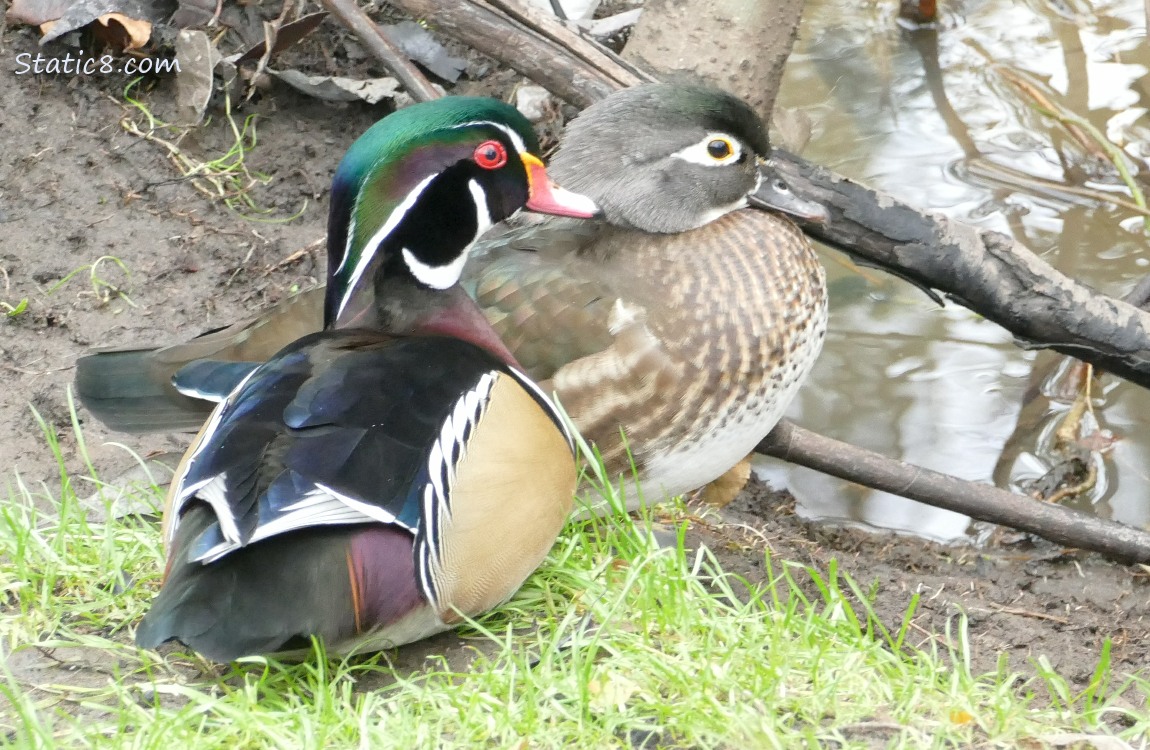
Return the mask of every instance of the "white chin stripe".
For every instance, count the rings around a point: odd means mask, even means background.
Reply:
[[[421,283],[436,290],[446,290],[458,282],[474,241],[488,231],[493,226],[484,191],[474,179],[467,184],[476,208],[477,231],[475,236],[462,253],[448,264],[437,266],[426,264],[407,248],[403,249],[402,254],[409,271]]]
[[[410,272],[420,283],[437,290],[445,290],[457,283],[460,277],[468,255],[466,251],[446,265],[434,266],[423,263],[409,249],[403,248],[402,253],[405,262]]]
[[[723,133],[715,132],[706,134],[700,141],[675,152],[670,156],[692,163],[711,167],[724,166],[736,162],[742,156],[742,146],[738,140],[731,136]],[[722,140],[730,143],[732,149],[730,154],[720,159],[715,158],[708,153],[708,144],[715,140]]]

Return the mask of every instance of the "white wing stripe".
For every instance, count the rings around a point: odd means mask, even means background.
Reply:
[[[554,405],[549,397],[524,373],[513,367],[508,367],[519,383],[536,395],[546,407],[555,422],[559,425],[568,444],[570,449],[574,451],[575,442],[567,421]]]
[[[240,541],[240,535],[238,527],[227,497],[227,482],[226,473],[222,473],[201,484],[196,493],[197,497],[207,502],[212,509],[216,516],[222,533],[226,541],[238,545]]]
[[[360,524],[374,522],[397,525],[415,531],[403,524],[392,514],[376,505],[352,498],[318,483],[298,501],[288,506],[273,519],[257,527],[249,540],[241,541],[238,529],[229,509],[227,513],[221,513],[218,503],[224,498],[220,493],[225,481],[223,474],[203,484],[197,493],[198,497],[208,502],[216,513],[225,541],[197,557],[196,562],[209,563],[247,544],[299,529],[325,525]]]

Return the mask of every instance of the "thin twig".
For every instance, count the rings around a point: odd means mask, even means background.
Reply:
[[[999,612],[1012,615],[1050,621],[1064,625],[1068,625],[1072,624],[1069,619],[1057,616],[996,604],[992,602],[986,602],[988,609],[970,607],[971,612],[980,610],[984,611]]]

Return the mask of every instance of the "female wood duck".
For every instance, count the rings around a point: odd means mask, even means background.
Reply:
[[[188,371],[194,389],[245,370],[238,385],[223,397],[183,459],[170,490],[164,522],[169,561],[163,586],[136,633],[143,648],[176,639],[214,660],[307,648],[314,635],[336,652],[397,646],[442,631],[507,599],[549,551],[572,506],[577,474],[571,437],[547,397],[524,375],[458,282],[470,248],[481,233],[520,208],[586,218],[596,211],[591,200],[550,186],[529,124],[515,109],[492,99],[448,98],[404,109],[382,120],[351,147],[335,175],[329,234],[345,250],[328,278],[324,330],[299,339],[254,369],[202,361]]]
[[[769,146],[765,129],[747,104],[717,89],[656,83],[619,92],[592,106],[570,124],[549,169],[556,178],[593,199],[604,211],[603,222],[548,219],[480,242],[463,280],[509,349],[547,392],[554,391],[584,436],[599,446],[611,477],[632,477],[631,452],[645,496],[684,493],[711,482],[744,458],[777,422],[812,366],[826,333],[825,274],[808,242],[792,222],[765,208],[816,221],[826,217],[824,208],[795,198],[766,162]],[[203,419],[203,405],[177,395],[168,383],[173,373],[195,358],[260,361],[292,337],[320,326],[320,291],[298,296],[259,318],[165,349],[101,352],[79,361],[77,383],[84,404],[112,428],[130,431],[192,429]],[[339,238],[329,244],[329,263],[339,267],[346,250]]]

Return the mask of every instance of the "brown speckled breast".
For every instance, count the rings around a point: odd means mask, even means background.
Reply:
[[[609,229],[559,269],[540,258],[526,261],[536,269],[518,268],[489,274],[479,283],[479,300],[498,331],[531,374],[555,391],[585,438],[597,444],[612,476],[631,476],[627,446],[636,461],[645,495],[683,493],[710,482],[747,455],[782,415],[815,361],[825,335],[827,306],[824,271],[807,239],[790,220],[758,210],[741,210],[693,231],[671,236]]]

